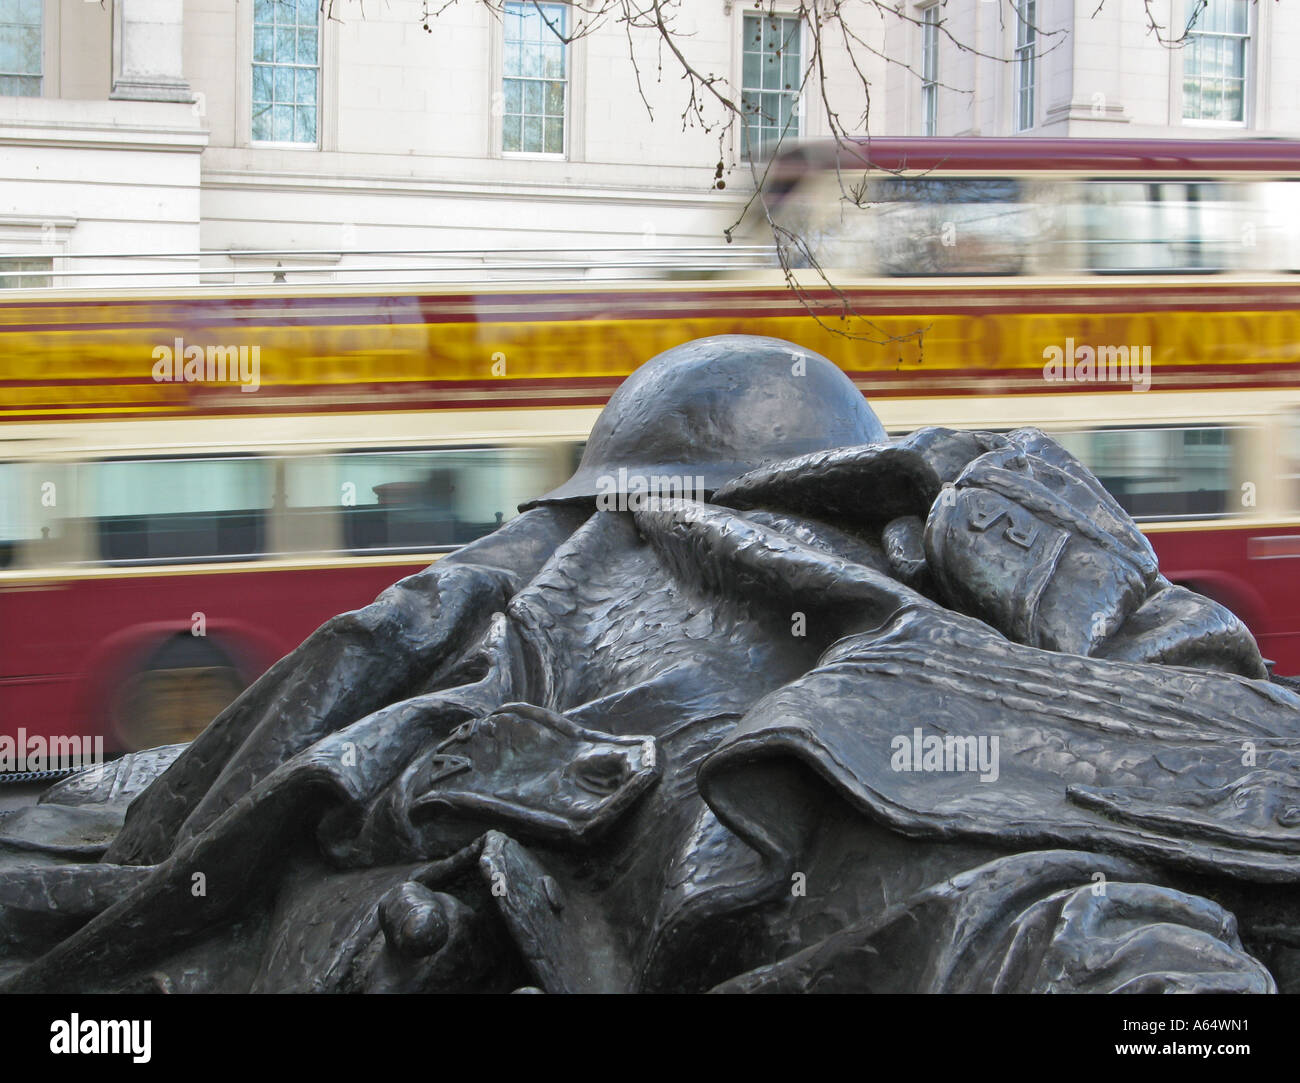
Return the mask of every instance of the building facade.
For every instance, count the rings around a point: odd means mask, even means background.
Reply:
[[[799,5],[756,8],[739,0],[686,0],[672,9],[673,41],[701,78],[692,84],[657,31],[608,20],[585,32],[582,11],[561,2],[462,1],[431,19],[419,0],[0,0],[0,285],[101,285],[129,265],[134,284],[329,279],[369,266],[421,278],[435,253],[475,251],[475,256],[440,257],[453,275],[487,274],[525,249],[620,250],[664,261],[698,246],[718,246],[754,184],[755,163],[781,138],[825,138],[835,127],[854,134],[1207,136],[1300,133],[1300,70],[1285,61],[1300,38],[1300,8],[1241,0],[1158,0],[1164,38],[1179,38],[1189,15],[1202,6],[1188,41],[1163,43],[1150,31],[1143,3],[1087,0],[938,0],[882,12],[870,5],[842,5],[849,28],[799,18]],[[740,105],[744,120],[723,131],[715,91]]]
[[[1300,135],[1300,71],[1292,61],[1300,42],[1300,7],[1254,0],[1155,0],[1151,3],[1086,0],[929,0],[912,4],[885,30],[886,54],[907,61],[888,68],[884,122],[890,134],[957,136],[1029,136],[1139,138],[1228,138]]]

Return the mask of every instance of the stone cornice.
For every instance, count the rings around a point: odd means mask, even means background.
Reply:
[[[108,101],[26,98],[0,98],[0,145],[13,146],[91,148],[186,153],[199,153],[208,145],[208,134],[191,105],[183,103]]]

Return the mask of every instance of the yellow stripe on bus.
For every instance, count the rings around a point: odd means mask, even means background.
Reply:
[[[693,318],[342,326],[338,325],[196,328],[180,336],[185,346],[257,347],[260,388],[466,381],[620,378],[658,352],[693,338],[729,333],[761,334],[784,338],[825,355],[842,368],[858,372],[959,372],[966,369],[1041,370],[1047,348],[1074,345],[1150,347],[1154,366],[1168,369],[1191,365],[1292,364],[1300,360],[1300,311],[1075,313],[992,313],[976,315],[899,315],[819,323],[810,316]],[[78,403],[181,403],[185,390],[178,384],[153,382],[156,346],[174,349],[175,329],[144,330],[138,328],[0,333],[0,405],[0,410],[24,407],[69,407]],[[91,384],[90,380],[139,382]]]

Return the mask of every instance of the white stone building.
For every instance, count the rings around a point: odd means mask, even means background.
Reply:
[[[1149,8],[1134,0],[990,0],[927,0],[906,5],[914,21],[896,21],[885,32],[887,55],[906,59],[913,71],[892,65],[887,76],[885,129],[891,134],[955,136],[1029,136],[1143,138],[1238,138],[1251,135],[1300,136],[1300,69],[1294,62],[1300,42],[1300,6],[1247,0],[1153,0]]]
[[[611,21],[565,45],[547,22],[572,35],[578,12],[562,3],[461,0],[424,27],[422,1],[300,0],[0,0],[0,284],[96,285],[129,254],[135,284],[235,280],[231,272],[263,281],[278,268],[291,280],[338,277],[365,267],[403,267],[422,278],[436,251],[615,248],[652,260],[683,259],[686,247],[718,245],[751,182],[740,129],[720,137],[683,118],[689,86],[653,30],[628,31]],[[844,0],[860,42],[853,55],[870,86],[870,112],[864,123],[864,90],[837,28],[821,39],[828,100],[846,130],[873,134],[1203,136],[1300,133],[1300,67],[1287,61],[1300,41],[1300,7],[1247,0],[1209,0],[1190,47],[1171,48],[1154,39],[1137,0],[1065,0],[902,0],[898,15]],[[811,85],[799,95],[797,75],[817,44],[786,6],[761,15],[748,0],[683,0],[670,8],[682,51],[722,92],[757,106],[767,128],[751,132],[756,147],[783,127],[787,136],[822,138],[830,132],[826,101]],[[1177,37],[1198,0],[1158,0],[1166,37]],[[461,259],[452,276],[483,273],[484,261]]]

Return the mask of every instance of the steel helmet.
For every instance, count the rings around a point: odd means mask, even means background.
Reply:
[[[520,511],[540,505],[587,501],[600,494],[627,491],[627,479],[677,476],[700,480],[706,497],[727,481],[760,466],[809,452],[887,441],[886,433],[866,400],[844,373],[826,358],[781,339],[743,335],[723,335],[694,340],[661,353],[638,368],[616,390],[595,423],[577,471],[567,482],[541,497],[520,505]]]

